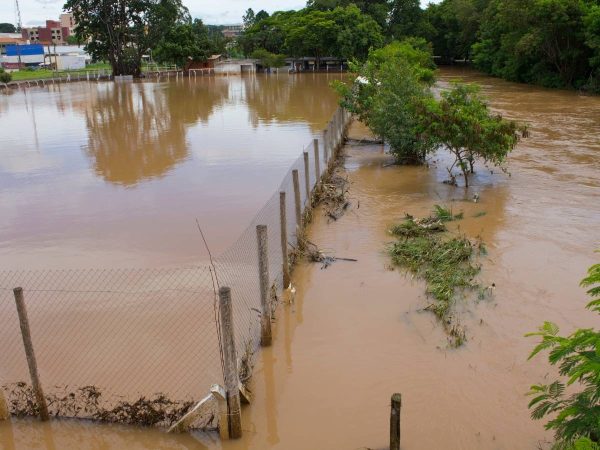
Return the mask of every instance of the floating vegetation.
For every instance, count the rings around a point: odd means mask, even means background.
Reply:
[[[452,346],[461,346],[465,339],[465,333],[456,316],[452,311],[457,292],[467,290],[480,290],[480,284],[474,279],[480,271],[480,266],[473,263],[473,256],[485,253],[485,248],[480,241],[473,242],[464,236],[449,237],[445,223],[450,221],[463,219],[462,213],[454,215],[449,209],[436,205],[432,216],[417,220],[408,214],[403,222],[393,227],[390,232],[399,239],[391,245],[389,250],[393,263],[405,269],[427,282],[427,294],[435,301],[424,309],[434,313],[443,324]]]
[[[357,260],[353,258],[338,257],[330,255],[323,251],[315,244],[310,241],[304,236],[302,236],[302,241],[299,240],[299,246],[293,249],[294,259],[296,262],[299,258],[303,258],[309,262],[322,264],[321,269],[327,269],[334,261],[343,261],[356,262]]]
[[[342,175],[345,156],[341,150],[331,162],[320,183],[316,185],[312,195],[311,204],[312,209],[322,204],[326,217],[331,221],[336,221],[341,218],[350,206],[350,202],[348,199],[348,195],[350,184],[348,178]]]
[[[147,426],[169,427],[186,414],[194,404],[193,400],[179,401],[174,401],[159,392],[152,397],[140,397],[132,401],[126,401],[122,399],[112,402],[102,396],[102,392],[96,387],[91,385],[73,389],[68,386],[56,386],[52,394],[45,394],[50,414],[59,417],[82,418],[112,423]],[[16,382],[2,387],[8,394],[8,402],[11,413],[17,417],[37,416],[39,412],[33,389],[26,382]],[[199,428],[213,428],[217,425],[212,423],[214,418],[209,417],[204,419]]]
[[[475,218],[477,218],[485,216],[488,213],[485,211],[480,211],[476,213],[472,216]]]

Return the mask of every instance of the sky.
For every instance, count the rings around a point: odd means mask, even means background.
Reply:
[[[258,0],[254,1],[240,0],[182,0],[188,8],[193,18],[201,18],[206,24],[232,24],[241,23],[244,12],[249,8],[253,8],[256,12],[263,9],[270,13],[276,10],[298,9],[305,6],[306,0]],[[23,26],[35,26],[45,24],[45,19],[52,19],[57,20],[65,0],[19,0]],[[14,0],[0,0],[0,23],[4,22],[15,23],[15,15]]]
[[[250,8],[257,12],[263,9],[270,13],[277,10],[299,9],[305,6],[307,0],[256,0],[252,1],[244,0],[182,0],[188,8],[193,18],[200,18],[207,24],[237,24],[242,22],[242,17],[245,11]],[[25,27],[32,26],[44,25],[47,18],[57,20],[62,10],[65,0],[19,0],[22,20]],[[6,22],[14,24],[16,22],[14,0],[0,0],[0,23]],[[422,8],[431,0],[421,0]]]

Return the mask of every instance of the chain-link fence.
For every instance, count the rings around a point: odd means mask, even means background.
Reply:
[[[24,347],[13,288],[22,287],[39,376],[51,415],[92,418],[107,421],[168,426],[176,422],[216,384],[224,385],[223,352],[219,319],[218,288],[225,286],[231,288],[238,371],[242,384],[251,376],[254,356],[260,344],[261,332],[261,317],[269,317],[284,286],[284,247],[294,249],[298,245],[297,208],[302,212],[309,204],[312,191],[325,172],[342,140],[344,129],[351,116],[339,108],[322,137],[310,143],[292,166],[278,189],[235,243],[208,265],[180,268],[131,270],[64,270],[0,272],[0,342],[4,343],[0,357],[0,379],[11,413],[17,415],[35,415],[39,413]],[[263,309],[259,279],[259,253],[256,229],[258,225],[267,225],[267,251],[270,289],[268,312]],[[195,422],[198,427],[213,427],[217,425],[216,413]],[[288,236],[282,240],[281,192],[285,193],[285,222]],[[299,183],[293,184],[296,171]]]

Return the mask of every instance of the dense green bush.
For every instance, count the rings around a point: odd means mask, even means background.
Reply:
[[[12,79],[12,75],[9,73],[4,71],[4,69],[0,68],[0,82],[5,83],[9,83]]]

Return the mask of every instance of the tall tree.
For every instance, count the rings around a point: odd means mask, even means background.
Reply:
[[[132,75],[137,77],[141,75],[141,59],[143,54],[158,43],[171,28],[178,24],[191,22],[188,10],[182,5],[181,0],[67,0],[64,6],[64,10],[72,10],[77,24],[75,31],[77,38],[82,42],[87,42],[86,49],[94,59],[108,60],[112,67],[114,75]]]
[[[208,31],[200,19],[196,19],[193,24],[187,23],[176,25],[168,30],[155,48],[155,57],[160,62],[173,63],[183,67],[188,61],[197,60],[206,60],[211,54],[215,50],[209,38]]]

